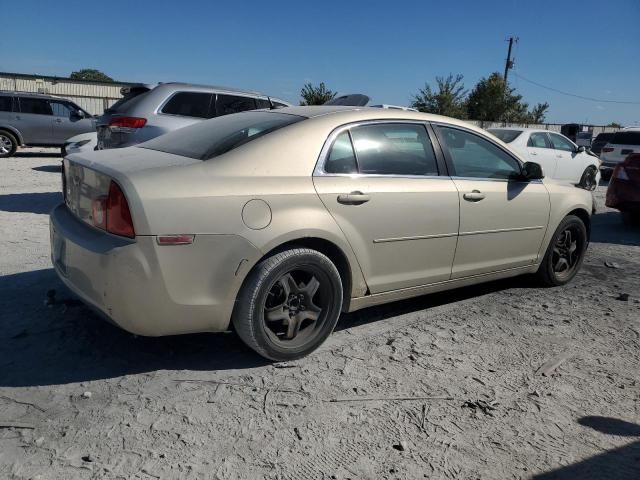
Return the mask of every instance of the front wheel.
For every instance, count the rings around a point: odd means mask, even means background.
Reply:
[[[544,286],[562,286],[572,280],[579,270],[584,258],[588,242],[586,227],[581,219],[573,215],[567,215],[562,221],[555,231],[536,276]]]
[[[4,158],[11,157],[15,152],[17,148],[18,144],[15,136],[10,133],[6,131],[0,131],[0,158]]]
[[[595,167],[588,167],[583,173],[578,185],[582,188],[591,191],[595,190],[597,186],[596,178],[597,176],[597,171]]]
[[[343,294],[341,278],[337,269],[328,257],[317,251],[305,248],[295,248],[272,255],[260,262],[247,277],[238,297],[232,319],[236,332],[246,344],[262,356],[275,361],[293,360],[309,354],[321,345],[334,329],[341,312]]]

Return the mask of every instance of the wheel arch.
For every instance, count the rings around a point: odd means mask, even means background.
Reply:
[[[587,232],[587,240],[590,241],[591,233],[591,216],[589,212],[583,208],[575,208],[566,214],[564,218],[566,218],[566,216],[573,215],[579,218],[584,224],[586,228]]]
[[[12,134],[16,139],[18,142],[18,146],[20,146],[24,144],[23,139],[19,131],[13,127],[6,125],[0,124],[0,131],[5,131]]]

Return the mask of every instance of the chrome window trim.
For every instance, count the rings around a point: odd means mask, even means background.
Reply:
[[[345,131],[361,126],[380,124],[404,124],[419,125],[425,127],[425,132],[431,143],[436,163],[436,167],[438,167],[436,149],[429,135],[427,125],[429,122],[420,120],[402,119],[376,119],[372,120],[368,120],[352,122],[338,126],[330,133],[321,150],[313,172],[313,177],[341,177],[364,178],[396,178],[419,179],[446,179],[451,180],[449,176],[441,174],[435,175],[416,175],[384,174],[341,173],[329,173],[324,170],[324,166],[330,151],[337,137]],[[357,154],[354,147],[354,155],[356,155],[356,165],[357,163]]]

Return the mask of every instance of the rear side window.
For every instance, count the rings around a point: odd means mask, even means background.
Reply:
[[[255,99],[250,97],[237,96],[222,94],[218,94],[217,98],[216,109],[217,115],[219,116],[251,110],[257,109]]]
[[[489,129],[488,131],[505,143],[509,143],[512,142],[521,135],[522,131],[518,130],[496,129]]]
[[[331,150],[325,162],[324,171],[331,174],[355,174],[358,170],[354,152],[350,136],[348,131],[346,131],[337,136],[332,146]]]
[[[210,111],[210,107],[213,95],[211,93],[197,92],[178,92],[166,103],[162,109],[162,113],[183,116],[202,118],[211,118]]]
[[[0,96],[0,111],[7,112],[11,112],[12,110],[12,101],[13,97],[9,96]]]
[[[255,99],[256,105],[257,108],[260,109],[266,108],[270,108],[271,106],[268,100],[264,99]]]
[[[496,145],[478,135],[459,129],[441,126],[438,129],[448,151],[454,171],[454,175],[460,177],[479,178],[502,179],[517,178],[521,172],[519,163]]]
[[[546,134],[541,132],[531,134],[528,141],[527,146],[537,148],[552,148],[550,143]]]
[[[300,116],[261,111],[239,113],[230,117],[220,117],[196,123],[192,125],[166,134],[139,145],[139,147],[202,160],[207,160],[226,153],[247,143],[282,128],[306,119]]]
[[[52,115],[52,111],[48,101],[44,99],[36,98],[24,97],[20,97],[19,104],[20,102],[20,109],[21,113],[29,114]]]
[[[615,133],[613,138],[610,143],[621,145],[640,145],[640,131],[621,131]]]
[[[562,136],[557,134],[550,133],[549,135],[554,149],[559,150],[571,152],[575,152],[575,147],[569,140]]]
[[[363,174],[396,175],[417,175],[421,176],[438,175],[435,155],[426,129],[423,125],[390,123],[367,125],[351,128],[351,135],[356,155],[359,172]]]

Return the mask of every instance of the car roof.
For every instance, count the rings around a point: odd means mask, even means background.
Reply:
[[[220,92],[243,95],[249,95],[255,97],[261,97],[266,98],[268,97],[277,102],[289,104],[290,103],[257,91],[240,89],[232,87],[196,84],[180,82],[167,82],[158,84],[154,89],[179,89],[189,91],[189,90],[208,91],[218,93]]]
[[[491,127],[486,130],[492,131],[493,130],[505,130],[525,132],[540,132],[555,133],[560,134],[562,133],[550,130],[532,128],[524,127]]]

